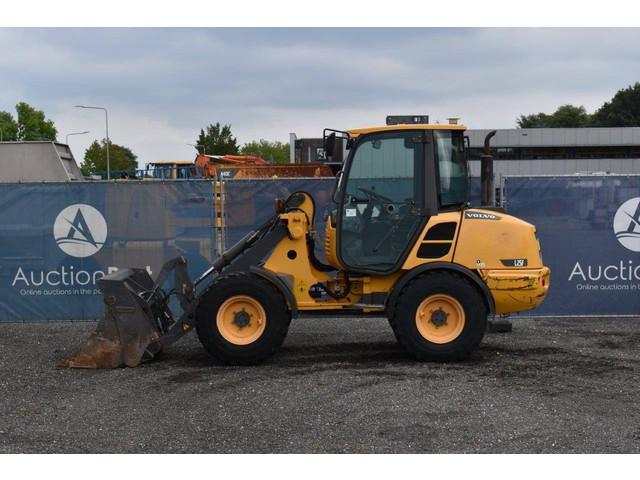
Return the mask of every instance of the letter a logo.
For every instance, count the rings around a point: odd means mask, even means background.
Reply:
[[[640,196],[626,201],[619,207],[615,215],[613,224],[614,232],[619,242],[626,248],[632,251],[640,252]]]
[[[68,255],[81,258],[90,256],[98,252],[104,244],[107,236],[107,227],[105,219],[99,211],[91,206],[83,204],[74,204],[62,210],[56,218],[53,228],[53,232],[55,240],[59,248]]]

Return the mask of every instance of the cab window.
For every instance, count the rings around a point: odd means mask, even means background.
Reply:
[[[444,207],[449,206],[462,204],[468,202],[469,196],[469,186],[467,164],[464,149],[464,137],[462,131],[434,130],[435,148],[435,157],[438,165],[439,177],[439,192],[440,205]]]
[[[423,204],[424,144],[421,140],[421,131],[387,132],[368,135],[358,142],[345,181],[343,202],[341,215],[340,250],[342,261],[351,268],[384,272],[392,270],[406,250],[421,220],[419,212]]]

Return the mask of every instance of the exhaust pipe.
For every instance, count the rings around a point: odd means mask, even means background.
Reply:
[[[493,171],[493,158],[490,151],[490,142],[492,137],[496,134],[496,130],[492,130],[485,136],[483,153],[481,156],[481,206],[495,206],[494,174]]]

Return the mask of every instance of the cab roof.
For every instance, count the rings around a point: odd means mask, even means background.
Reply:
[[[466,130],[466,126],[462,125],[444,124],[398,124],[394,125],[387,125],[372,127],[360,128],[348,130],[349,135],[352,137],[377,132],[381,132],[403,130],[451,130],[462,131]]]
[[[149,162],[150,165],[155,165],[160,166],[171,165],[175,164],[176,165],[193,165],[194,163],[193,161],[185,160],[167,160],[165,161],[161,161]]]

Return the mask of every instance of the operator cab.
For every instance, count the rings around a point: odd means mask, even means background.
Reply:
[[[460,209],[467,205],[469,197],[469,180],[464,137],[465,126],[455,124],[428,124],[428,116],[389,116],[386,126],[340,132],[346,140],[350,151],[341,174],[338,178],[335,195],[336,255],[341,264],[349,270],[374,274],[388,274],[398,270],[429,218],[442,210]],[[326,137],[325,147],[334,148],[336,130]]]

